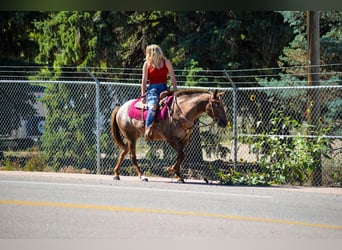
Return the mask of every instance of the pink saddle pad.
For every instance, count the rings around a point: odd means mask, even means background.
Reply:
[[[130,117],[137,120],[142,120],[142,110],[135,107],[135,105],[140,99],[138,98],[133,101],[129,108],[128,114],[129,116]],[[157,111],[156,118],[158,120],[162,120],[168,117],[168,111],[167,107],[170,106],[171,102],[172,102],[173,96],[168,96],[165,105],[161,108],[162,109]],[[146,120],[147,114],[148,109],[145,109],[144,112],[144,120]]]

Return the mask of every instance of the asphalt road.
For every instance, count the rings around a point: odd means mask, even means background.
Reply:
[[[0,171],[0,238],[4,239],[23,238],[27,239],[92,238],[131,239],[270,239],[342,239],[342,189],[334,188],[272,187],[241,187],[225,186],[189,180],[184,184],[179,184],[173,179],[150,178],[150,182],[141,182],[135,177],[122,177],[120,182],[112,180],[112,176],[71,174],[15,172]]]

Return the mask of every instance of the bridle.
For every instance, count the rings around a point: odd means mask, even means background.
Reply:
[[[217,106],[222,104],[222,100],[218,99],[220,100],[217,100],[211,97],[211,96],[210,94],[208,105],[210,105],[212,114],[213,116],[213,122],[217,121],[218,123],[218,116],[217,116],[214,108],[213,105]]]
[[[207,127],[208,126],[213,126],[213,125],[217,119],[215,111],[213,106],[214,104],[217,105],[222,103],[222,101],[220,100],[213,99],[210,93],[209,96],[209,100],[207,105],[206,106],[206,111],[209,104],[210,106],[213,117],[212,120],[212,122],[207,124],[208,123],[201,122],[199,119],[199,123],[203,124],[201,125],[197,125],[186,118],[186,117],[182,111],[181,107],[178,105],[176,96],[174,96],[173,101],[171,112],[169,112],[170,115],[172,119],[174,119],[174,115],[173,113],[174,109],[174,105],[176,105],[178,108],[180,112],[180,117],[185,121],[190,124],[191,124],[191,127],[189,128],[180,123],[184,130],[189,131],[187,130],[191,130],[195,128]]]

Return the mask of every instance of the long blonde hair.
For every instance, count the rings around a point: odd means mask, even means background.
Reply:
[[[156,68],[158,68],[160,64],[165,58],[162,50],[159,46],[155,44],[152,44],[146,47],[146,56],[145,60],[151,65]]]

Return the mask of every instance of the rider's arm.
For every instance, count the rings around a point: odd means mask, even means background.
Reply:
[[[166,66],[168,69],[169,74],[172,84],[174,92],[176,89],[177,91],[177,83],[175,75],[172,64],[171,63],[167,58],[165,61]]]
[[[143,66],[142,73],[141,93],[141,94],[143,97],[146,93],[147,89],[148,71],[148,64],[146,60]]]

